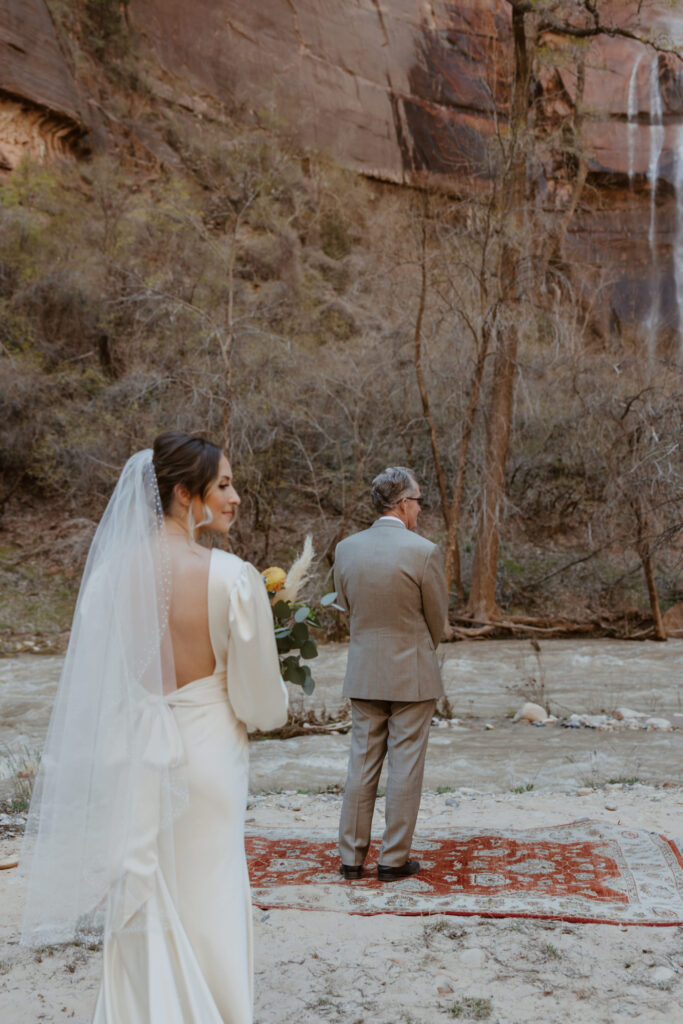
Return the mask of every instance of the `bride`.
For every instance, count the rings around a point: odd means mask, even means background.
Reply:
[[[244,823],[248,782],[247,729],[273,729],[286,721],[287,695],[280,676],[268,598],[258,571],[232,554],[198,545],[197,534],[206,528],[227,535],[239,504],[227,456],[203,437],[169,430],[127,462],[93,540],[78,597],[71,636],[29,814],[21,863],[28,890],[21,942],[31,945],[68,941],[104,928],[104,969],[93,1024],[249,1024],[252,1020],[252,952],[250,896],[244,849]]]

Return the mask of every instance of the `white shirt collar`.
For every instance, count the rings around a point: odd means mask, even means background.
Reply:
[[[398,523],[405,529],[407,529],[406,525],[398,517],[394,516],[386,515],[382,515],[384,516],[379,517],[378,521],[390,521],[394,523]]]

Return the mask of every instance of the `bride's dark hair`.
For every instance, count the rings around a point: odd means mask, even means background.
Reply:
[[[219,463],[222,452],[220,448],[204,436],[171,429],[157,436],[153,445],[153,461],[163,513],[168,514],[172,501],[174,487],[179,484],[187,488],[191,496],[199,495],[203,501],[211,484],[217,475]]]

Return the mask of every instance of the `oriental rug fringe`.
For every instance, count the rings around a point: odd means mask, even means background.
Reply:
[[[556,919],[573,922],[670,926],[683,924],[683,854],[674,841],[652,832],[587,820],[564,825],[529,829],[479,829],[421,830],[414,840],[412,855],[422,862],[420,874],[397,882],[380,883],[375,873],[380,842],[373,840],[362,880],[347,882],[338,874],[339,860],[335,836],[310,830],[270,829],[247,833],[246,844],[253,903],[263,909],[325,910],[364,915],[386,914],[407,915],[445,914]]]

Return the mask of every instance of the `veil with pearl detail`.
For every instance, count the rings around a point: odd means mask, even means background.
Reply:
[[[150,848],[163,849],[166,864],[173,864],[173,822],[188,803],[182,743],[172,714],[164,698],[176,685],[168,623],[171,581],[168,542],[150,449],[136,453],[127,461],[95,534],[83,574],[68,647],[30,807],[21,858],[21,871],[27,891],[21,944],[34,946],[73,940],[78,934],[106,929],[165,927],[162,911],[154,923],[139,909],[161,906],[150,899],[145,872],[128,870],[128,862]]]

